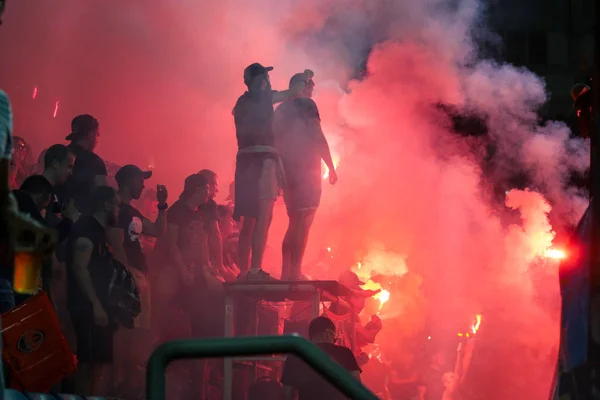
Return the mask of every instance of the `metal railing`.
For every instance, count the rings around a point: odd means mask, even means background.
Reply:
[[[155,349],[150,358],[148,363],[146,387],[148,400],[166,400],[166,369],[172,361],[184,359],[213,358],[245,356],[253,356],[286,353],[295,354],[316,371],[345,395],[352,399],[361,400],[377,400],[377,397],[343,368],[317,347],[305,339],[298,336],[267,336],[263,337],[225,338],[203,340],[199,339],[179,340],[165,343]]]

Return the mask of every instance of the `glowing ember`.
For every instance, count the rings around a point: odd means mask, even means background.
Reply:
[[[54,114],[53,112],[53,117],[56,118],[58,112],[59,104],[60,101],[56,101],[55,105]]]
[[[476,315],[474,324],[472,325],[471,332],[474,334],[476,334],[481,326],[482,316],[483,315],[480,314]]]
[[[390,292],[382,288],[381,284],[371,281],[373,280],[368,280],[362,287],[362,289],[367,290],[371,290],[375,291],[379,290],[381,291],[372,297],[380,302],[379,306],[379,310],[381,310],[384,304],[389,300],[390,296]]]
[[[32,99],[36,99],[37,94],[38,90],[37,86],[35,87],[34,87],[32,95]]]
[[[566,254],[564,251],[557,249],[551,248],[547,250],[546,250],[544,254],[545,257],[548,258],[559,260],[566,258]]]

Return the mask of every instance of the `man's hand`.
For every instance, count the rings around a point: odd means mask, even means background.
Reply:
[[[370,329],[376,330],[379,331],[382,329],[382,322],[380,318],[376,315],[372,315],[371,318],[370,322],[368,324]]]
[[[108,321],[108,316],[103,308],[100,304],[95,304],[93,307],[93,314],[95,325],[101,327],[105,327],[108,325],[109,319]]]
[[[70,220],[74,222],[78,220],[81,215],[81,214],[76,208],[74,204],[74,200],[72,199],[71,199],[65,208],[61,213],[62,217]]]
[[[165,204],[167,200],[168,196],[168,192],[166,186],[164,185],[157,185],[157,200],[159,204]]]
[[[330,185],[334,185],[337,183],[338,179],[337,172],[336,174],[335,168],[329,170],[329,177],[328,177]]]

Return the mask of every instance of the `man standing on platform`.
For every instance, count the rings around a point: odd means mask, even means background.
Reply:
[[[320,203],[322,174],[321,169],[321,159],[329,169],[329,182],[333,185],[338,181],[327,140],[321,128],[319,111],[312,97],[314,81],[301,72],[292,76],[289,84],[290,88],[304,84],[304,89],[297,98],[286,100],[275,110],[273,127],[276,140],[276,147],[282,159],[286,181],[286,185],[283,191],[285,203],[289,219],[289,225],[282,244],[282,280],[298,280],[302,278],[301,265],[311,226]]]
[[[275,149],[275,142],[272,126],[274,112],[273,104],[296,97],[301,93],[305,85],[304,81],[299,80],[298,85],[289,90],[277,92],[272,90],[268,73],[274,68],[255,63],[244,69],[244,82],[249,89],[238,100],[233,110],[238,144],[238,152],[236,160],[235,183],[235,202],[234,217],[238,220],[243,216],[243,224],[240,236],[239,251],[239,259],[241,274],[247,274],[248,279],[262,280],[272,278],[262,270],[262,262],[272,217],[274,203],[283,182],[283,173],[278,155]],[[313,75],[311,71],[305,70],[306,80],[310,79]]]

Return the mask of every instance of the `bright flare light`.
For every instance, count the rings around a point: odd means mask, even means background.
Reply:
[[[334,166],[334,169],[337,170],[339,166],[340,162],[339,157],[336,155],[332,154],[332,158]],[[324,168],[323,179],[325,180],[329,178],[329,170],[325,163],[322,160],[323,170]]]
[[[371,290],[375,291],[379,290],[381,291],[372,297],[380,302],[379,306],[379,310],[381,310],[384,304],[389,300],[390,296],[390,292],[382,288],[381,284],[375,282],[369,279],[362,287],[362,289],[367,290]]]
[[[566,254],[564,251],[557,249],[551,248],[547,250],[546,250],[544,254],[545,257],[548,258],[559,260],[566,258]]]

